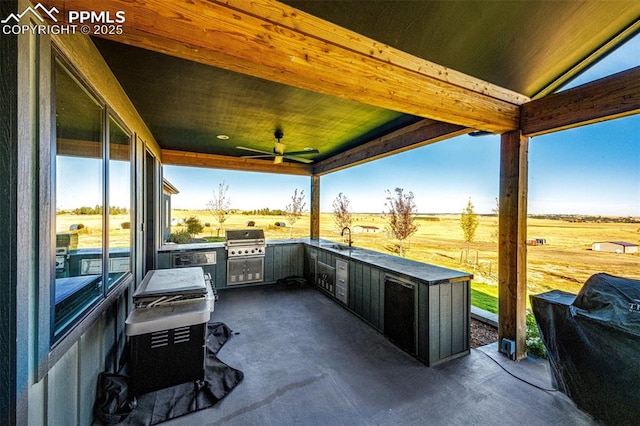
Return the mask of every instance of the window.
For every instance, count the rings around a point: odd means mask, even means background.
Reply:
[[[55,162],[55,245],[56,249],[52,331],[54,342],[77,323],[89,309],[102,301],[109,290],[130,270],[131,222],[131,137],[106,110],[106,106],[95,97],[91,95],[59,59],[54,64],[56,139]]]
[[[108,279],[109,287],[113,286],[122,276],[131,270],[130,254],[131,238],[131,154],[130,137],[110,115],[109,120],[109,182],[108,189],[109,197],[108,201],[109,207],[108,221],[109,225],[109,248]]]

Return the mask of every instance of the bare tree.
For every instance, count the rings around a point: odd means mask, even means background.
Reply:
[[[399,242],[399,254],[403,257],[403,246],[404,240],[411,236],[417,231],[418,227],[415,221],[416,206],[414,202],[414,194],[410,191],[406,195],[401,187],[394,190],[396,196],[393,196],[390,190],[386,190],[387,195],[385,204],[389,209],[387,214],[389,226],[393,235]]]
[[[340,192],[334,200],[332,204],[334,216],[334,220],[339,230],[343,230],[346,227],[350,227],[352,223],[352,215],[350,209],[350,202],[348,198]]]
[[[226,220],[231,201],[228,195],[228,186],[223,181],[218,185],[218,189],[213,191],[213,198],[207,202],[207,209],[216,219],[218,223],[217,235],[218,237],[223,227],[223,224]]]
[[[474,211],[474,207],[471,201],[471,198],[469,198],[468,203],[466,207],[463,211],[461,217],[460,225],[463,231],[464,235],[464,240],[467,244],[466,253],[466,260],[468,260],[468,255],[470,243],[473,241],[478,224],[478,218]]]
[[[495,216],[495,219],[493,223],[493,229],[490,235],[492,241],[497,242],[499,237],[499,200],[496,196],[495,201],[496,203],[494,209],[493,207],[492,211]]]
[[[287,205],[285,209],[286,215],[290,225],[290,237],[292,236],[293,226],[301,216],[305,208],[306,204],[304,201],[304,190],[301,190],[299,194],[296,188],[293,195],[291,198],[291,203]]]

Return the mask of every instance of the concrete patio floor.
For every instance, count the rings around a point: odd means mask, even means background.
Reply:
[[[484,425],[506,424],[541,425],[590,425],[597,424],[590,416],[580,410],[563,393],[543,390],[552,388],[548,365],[542,360],[531,358],[518,362],[510,361],[498,353],[496,344],[472,350],[470,355],[429,368],[393,345],[383,336],[354,315],[315,289],[308,287],[287,288],[276,285],[221,290],[211,321],[226,323],[235,333],[218,353],[218,357],[227,364],[244,372],[244,380],[224,399],[215,406],[165,423],[172,425]]]

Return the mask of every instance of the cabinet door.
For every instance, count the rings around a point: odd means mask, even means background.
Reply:
[[[336,259],[336,291],[335,295],[337,299],[346,305],[348,302],[348,276],[349,278],[348,262],[344,260],[340,259]]]
[[[416,353],[415,344],[415,284],[386,275],[385,278],[385,295],[384,318],[384,334],[399,347],[412,355]]]

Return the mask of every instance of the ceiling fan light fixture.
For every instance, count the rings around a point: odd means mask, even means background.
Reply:
[[[277,141],[276,142],[272,152],[262,150],[243,146],[236,146],[237,149],[253,152],[254,154],[241,157],[254,159],[265,158],[273,158],[273,164],[280,164],[284,162],[284,159],[308,164],[313,163],[312,159],[301,157],[298,155],[315,154],[320,152],[316,149],[309,147],[304,148],[303,151],[286,152],[286,145],[280,142],[283,136],[283,132],[279,129],[277,129],[274,134]]]

